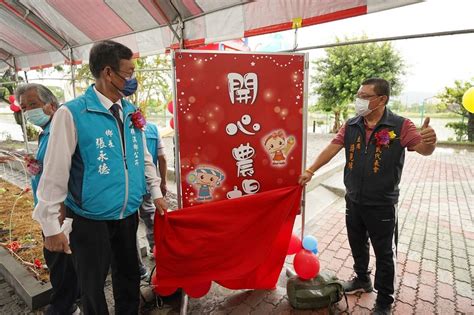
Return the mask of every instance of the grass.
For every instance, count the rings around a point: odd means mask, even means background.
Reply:
[[[32,219],[33,203],[33,197],[31,191],[20,196],[22,190],[16,186],[0,179],[0,243],[5,246],[12,241],[16,241],[20,243],[22,247],[15,252],[21,259],[29,263],[33,263],[35,259],[39,259],[45,265],[43,254],[43,241],[41,228],[39,224]],[[49,274],[47,270],[43,269],[35,269],[38,275],[34,274],[42,281],[49,282]],[[15,209],[12,214],[12,208],[16,201]]]
[[[20,150],[25,149],[25,144],[23,141],[11,140],[3,140],[5,141],[0,141],[0,149],[10,151],[16,151]],[[33,143],[29,142],[30,146]]]

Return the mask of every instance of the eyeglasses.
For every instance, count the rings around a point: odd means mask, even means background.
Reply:
[[[132,72],[132,74],[130,74],[124,71],[119,70],[117,71],[114,70],[118,76],[124,80],[130,80],[134,78],[135,78],[135,72]],[[123,73],[127,75],[127,76],[124,77],[119,74],[119,73]]]
[[[363,100],[368,100],[373,97],[378,97],[382,95],[372,94],[374,95],[361,95],[357,94],[356,93],[355,98],[365,99]]]

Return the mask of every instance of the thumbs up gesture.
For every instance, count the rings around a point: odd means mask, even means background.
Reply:
[[[422,126],[420,134],[421,134],[422,139],[422,143],[429,145],[433,145],[436,144],[436,134],[433,128],[429,125],[430,121],[430,117],[426,117],[426,118]]]

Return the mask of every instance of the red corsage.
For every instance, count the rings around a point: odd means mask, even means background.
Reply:
[[[26,169],[29,175],[34,176],[40,173],[42,168],[41,167],[41,163],[32,156],[30,155],[26,155],[24,158],[25,163],[26,165]]]
[[[393,139],[395,139],[396,135],[394,131],[390,131],[387,129],[383,129],[375,133],[375,139],[377,148],[378,147],[388,146]]]
[[[146,121],[139,109],[132,114],[131,119],[133,127],[134,127],[143,131],[146,124]]]

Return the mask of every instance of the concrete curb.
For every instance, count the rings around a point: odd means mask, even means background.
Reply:
[[[5,279],[5,281],[13,287],[15,291],[32,311],[49,304],[52,287],[50,283],[44,283],[39,281],[30,273],[26,269],[26,268],[10,255],[4,248],[0,247],[0,272]]]
[[[318,170],[307,185],[306,187],[306,191],[307,193],[313,190],[335,174],[344,169],[345,162],[344,160],[340,160],[331,165],[328,166],[323,169]]]

